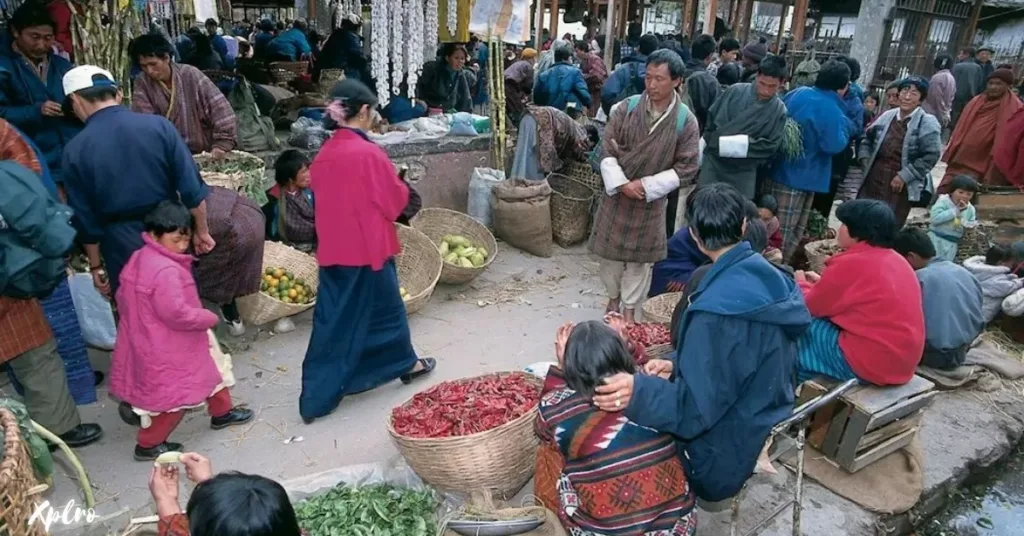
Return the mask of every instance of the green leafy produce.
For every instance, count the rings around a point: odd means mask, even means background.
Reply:
[[[829,229],[828,220],[816,210],[811,210],[809,215],[805,233],[805,236],[811,240],[818,240],[827,238]]]
[[[794,160],[799,158],[803,153],[803,148],[802,131],[800,125],[791,118],[787,118],[784,130],[784,134],[781,146],[781,150],[787,159]]]
[[[417,491],[384,484],[355,487],[339,485],[325,493],[313,497],[297,504],[295,508],[300,527],[310,536],[426,536],[435,534],[435,512],[437,501],[433,491]]]

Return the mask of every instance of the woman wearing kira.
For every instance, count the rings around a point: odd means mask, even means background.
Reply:
[[[299,407],[302,418],[307,424],[332,412],[346,395],[367,391],[396,379],[406,384],[431,372],[437,364],[433,358],[420,358],[413,348],[393,257],[401,251],[394,225],[408,205],[410,192],[384,151],[370,140],[366,134],[376,117],[377,97],[362,83],[352,78],[337,82],[330,95],[324,126],[336,131],[325,143],[310,167],[311,188],[316,199],[315,222],[318,240],[316,256],[320,266],[317,305],[314,314],[311,339],[303,364],[303,376]],[[338,232],[338,229],[356,229],[360,232]]]

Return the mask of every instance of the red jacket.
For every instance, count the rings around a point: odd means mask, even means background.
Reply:
[[[317,258],[321,266],[371,267],[375,271],[380,270],[387,260],[401,252],[394,224],[409,201],[409,188],[399,177],[386,153],[357,130],[341,128],[326,141],[310,166],[311,188],[315,197],[315,223],[318,240]]]
[[[813,317],[828,319],[840,328],[839,344],[850,367],[859,378],[877,385],[902,385],[911,379],[923,353],[925,341],[925,329],[921,289],[914,270],[904,258],[891,249],[871,246],[865,243],[858,243],[847,250],[830,258],[818,284],[800,283],[808,309]]]

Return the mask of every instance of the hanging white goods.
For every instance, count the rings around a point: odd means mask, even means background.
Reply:
[[[424,52],[424,57],[429,60],[433,60],[436,54],[438,42],[439,22],[439,9],[438,0],[426,0],[425,8],[424,27],[424,41],[425,45]]]
[[[415,95],[415,90],[418,79],[418,71],[422,68],[424,51],[424,9],[423,0],[407,0],[408,33],[406,58],[407,72],[408,96],[411,100]]]
[[[447,0],[447,28],[450,35],[454,36],[457,30],[457,22],[458,0]]]
[[[388,10],[390,0],[372,0],[371,9],[371,37],[372,75],[376,82],[378,99],[380,106],[386,106],[390,99],[390,90],[388,65],[389,59],[389,43],[390,35],[388,24],[390,20]]]
[[[400,92],[400,87],[403,80],[405,67],[403,55],[404,44],[405,20],[405,11],[402,0],[390,0],[389,11],[391,18],[390,28],[391,32],[390,48],[391,54],[391,62],[392,92],[397,96]]]

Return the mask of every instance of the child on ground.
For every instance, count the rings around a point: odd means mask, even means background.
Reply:
[[[307,253],[315,251],[316,245],[316,230],[314,220],[314,201],[313,194],[309,187],[310,183],[309,162],[308,158],[298,150],[290,149],[281,153],[275,163],[275,181],[279,188],[278,198],[272,220],[268,222],[271,226],[271,235],[282,242]]]
[[[297,536],[301,534],[293,507],[284,489],[279,483],[264,477],[233,472],[214,475],[209,459],[196,453],[184,453],[181,458],[188,479],[196,485],[187,504],[186,512],[182,513],[179,502],[179,468],[174,464],[157,464],[152,468],[149,485],[158,514],[158,536]]]
[[[974,194],[979,191],[979,184],[972,178],[965,175],[958,175],[951,181],[949,189],[950,193],[941,195],[930,210],[930,222],[929,235],[935,247],[937,254],[936,258],[940,258],[950,261],[955,261],[959,242],[963,235],[965,229],[977,225],[975,208],[970,202]]]
[[[777,217],[778,207],[778,203],[774,196],[766,194],[759,198],[757,205],[758,210],[761,220],[765,224],[768,235],[768,246],[772,248],[781,249],[783,242],[783,236],[781,232],[781,226]]]
[[[632,423],[621,413],[606,413],[592,404],[594,389],[606,378],[619,373],[634,374],[637,368],[620,335],[612,328],[599,321],[588,321],[575,326],[567,324],[559,328],[555,344],[558,366],[550,368],[542,391],[537,430],[544,443],[557,449],[565,460],[558,479],[558,517],[571,534],[666,534],[692,536],[696,529],[695,499],[686,482],[686,476],[673,437]],[[632,489],[631,496],[643,497],[642,501],[611,499],[607,490]]]
[[[116,297],[119,310],[118,334],[112,357],[110,390],[113,395],[145,417],[138,433],[134,456],[139,461],[152,460],[165,452],[182,450],[182,444],[167,442],[168,437],[183,418],[183,410],[208,404],[211,428],[218,429],[245,423],[254,418],[251,410],[233,406],[230,394],[222,384],[222,375],[211,353],[211,340],[207,332],[219,322],[218,316],[202,306],[191,270],[194,258],[186,253],[191,240],[192,218],[187,208],[179,201],[164,201],[144,218],[144,246],[133,254],[123,269]]]
[[[965,259],[962,265],[977,278],[981,285],[983,293],[983,314],[986,323],[993,321],[1000,311],[1004,299],[1024,287],[1024,280],[1014,275],[1012,271],[1016,264],[1010,247],[997,244],[990,247],[984,256],[976,256]]]

